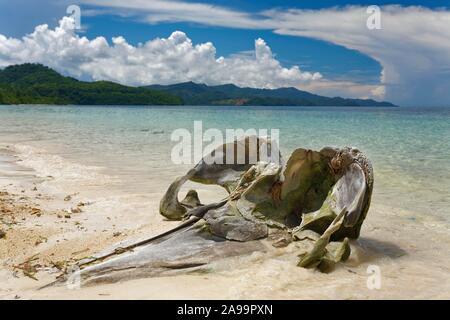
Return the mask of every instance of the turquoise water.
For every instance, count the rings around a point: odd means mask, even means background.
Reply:
[[[280,130],[280,144],[285,160],[293,149],[300,147],[319,149],[325,146],[355,146],[367,154],[373,163],[375,174],[375,200],[393,206],[449,219],[450,190],[450,108],[352,108],[308,107],[120,107],[37,106],[0,106],[0,145],[20,146],[22,151],[27,150],[30,164],[33,156],[56,155],[67,161],[89,167],[95,166],[102,174],[114,176],[121,182],[115,186],[124,192],[162,192],[173,177],[185,171],[189,167],[172,164],[169,154],[175,143],[170,140],[171,131],[180,128],[185,128],[192,131],[194,121],[203,121],[203,128],[233,129],[240,128],[270,129],[275,128]],[[47,171],[62,169],[63,164],[49,161]],[[76,166],[69,166],[64,170],[82,170]],[[36,148],[30,151],[25,146]],[[45,170],[40,162],[40,169]]]

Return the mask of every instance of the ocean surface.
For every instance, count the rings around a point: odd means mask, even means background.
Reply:
[[[446,222],[450,221],[449,207],[450,203],[450,108],[420,108],[302,107],[180,107],[90,106],[0,106],[0,149],[7,148],[18,153],[22,164],[33,169],[43,177],[51,177],[56,182],[100,193],[123,194],[161,194],[176,176],[184,173],[191,166],[174,164],[171,160],[171,151],[177,142],[171,141],[171,133],[181,127],[193,131],[194,121],[202,121],[203,131],[210,128],[227,129],[280,129],[280,145],[285,161],[294,149],[300,147],[319,149],[325,146],[354,146],[366,153],[373,163],[375,175],[375,200],[385,205],[433,216]]]

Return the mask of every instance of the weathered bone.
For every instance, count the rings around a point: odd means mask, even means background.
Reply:
[[[180,220],[184,218],[190,208],[183,202],[178,202],[178,194],[181,187],[188,180],[204,184],[212,184],[222,186],[230,193],[235,189],[238,181],[243,173],[250,169],[252,165],[259,161],[264,157],[267,159],[279,159],[281,162],[281,156],[275,157],[272,154],[279,153],[278,146],[273,142],[264,138],[254,136],[250,136],[218,147],[209,154],[202,158],[200,162],[184,176],[177,178],[170,186],[160,202],[160,213],[168,219],[173,220]],[[232,158],[230,159],[227,150],[233,150]],[[253,148],[257,155],[252,159],[251,154]],[[262,149],[267,147],[269,154],[264,154]]]
[[[249,254],[254,251],[265,251],[266,246],[260,239],[266,238],[272,229],[276,228],[291,236],[293,241],[309,241],[313,244],[311,250],[302,255],[298,265],[302,267],[316,267],[326,272],[332,269],[337,262],[346,260],[350,253],[348,238],[357,238],[369,208],[373,184],[373,172],[370,162],[359,150],[352,148],[337,149],[328,147],[318,151],[298,149],[293,152],[284,169],[280,162],[264,162],[250,163],[247,148],[244,163],[212,164],[204,158],[184,176],[177,179],[170,185],[160,204],[160,214],[172,220],[190,219],[174,229],[161,235],[110,252],[86,263],[80,265],[81,269],[78,274],[84,283],[94,283],[100,281],[114,281],[139,277],[163,275],[204,269],[212,262],[232,256]],[[187,180],[207,184],[214,184],[224,187],[230,194],[220,202],[205,205],[201,203],[196,192],[191,190],[183,201],[179,202],[178,194],[181,187]],[[247,137],[243,140],[233,142],[232,147],[247,146],[251,138]],[[225,158],[225,145],[216,149],[213,153]],[[271,142],[254,137],[259,144]],[[284,238],[284,245],[290,245],[291,239]]]
[[[253,241],[243,243],[225,240],[212,235],[201,225],[190,226],[152,242],[137,247],[130,251],[126,251],[112,257],[98,264],[89,265],[73,274],[69,275],[72,280],[78,278],[83,286],[101,283],[108,283],[137,278],[155,276],[173,275],[178,273],[197,272],[207,272],[210,263],[224,258],[248,254],[258,251],[266,251],[265,247],[261,242]]]
[[[345,216],[348,212],[346,208],[343,208],[341,212],[333,221],[325,231],[317,240],[314,245],[311,251],[302,256],[297,266],[308,268],[319,266],[322,261],[326,256],[327,252],[327,247],[330,241],[331,236],[337,231],[341,228]],[[342,254],[337,257],[338,260],[335,263],[339,262],[342,258],[348,258]]]

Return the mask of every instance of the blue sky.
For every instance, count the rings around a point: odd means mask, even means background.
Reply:
[[[346,49],[340,46],[312,39],[277,35],[270,30],[249,30],[238,28],[228,28],[208,26],[197,23],[164,23],[151,25],[121,16],[106,14],[104,15],[82,17],[82,22],[87,28],[85,34],[89,38],[103,36],[109,39],[119,35],[125,37],[129,43],[135,44],[157,37],[167,37],[175,30],[183,30],[196,43],[200,42],[213,41],[219,55],[228,55],[236,52],[252,50],[254,40],[260,37],[266,40],[281,62],[286,65],[301,65],[305,70],[318,71],[331,78],[346,78],[350,77],[359,81],[372,83],[378,81],[381,68],[376,61],[356,51]],[[83,4],[76,1],[0,0],[0,33],[14,37],[20,37],[32,31],[36,25],[46,23],[52,26],[56,26],[60,18],[64,15],[68,4],[79,4],[81,8],[95,8],[95,6]],[[424,5],[428,7],[437,7],[450,6],[450,1],[439,0],[435,1],[373,1],[355,0],[351,1],[317,0],[288,0],[284,1],[270,0],[249,1],[241,0],[199,0],[185,2],[198,2],[218,5],[250,12],[256,12],[272,8],[291,8],[316,9],[347,5],[397,4],[408,5]]]
[[[84,0],[80,1],[52,0],[0,0],[0,35],[18,39],[32,32],[37,25],[48,24],[50,28],[55,28],[65,13],[68,4],[78,4],[82,10],[81,20],[84,30],[77,33],[80,37],[84,36],[91,40],[97,37],[105,37],[111,46],[113,37],[122,36],[128,44],[134,46],[156,38],[168,38],[176,29],[184,32],[193,44],[213,43],[217,57],[222,56],[226,57],[255,50],[255,39],[262,38],[272,51],[276,60],[285,68],[299,67],[303,72],[318,73],[328,81],[369,85],[379,84],[383,69],[389,70],[394,61],[385,61],[384,57],[379,58],[377,53],[372,54],[372,50],[362,50],[345,39],[341,41],[325,35],[326,31],[332,35],[334,29],[322,30],[324,34],[308,36],[276,31],[270,24],[253,27],[243,23],[229,24],[212,20],[205,23],[203,16],[193,16],[185,19],[178,9],[155,13],[154,9],[140,9],[139,4],[144,0],[129,0],[138,3],[137,7],[127,7],[126,1],[117,0],[118,6],[110,5],[111,2],[99,0]],[[450,1],[367,1],[361,0],[344,2],[328,0],[317,1],[297,0],[278,1],[272,0],[249,1],[239,0],[170,0],[166,3],[176,2],[182,4],[209,5],[232,12],[251,15],[251,19],[257,22],[261,13],[267,10],[276,10],[278,15],[293,9],[311,9],[320,19],[320,10],[332,10],[337,6],[357,5],[362,7],[375,4],[380,6],[394,4],[406,8],[410,6],[420,6],[447,13]],[[146,17],[155,16],[157,20],[149,22]],[[350,96],[350,92],[342,91],[343,95]],[[408,100],[403,97],[398,97],[397,101]],[[450,99],[444,98],[442,104],[446,104]],[[335,92],[327,87],[331,95]],[[170,18],[156,16],[170,15]],[[435,104],[441,104],[438,98]],[[413,104],[410,100],[404,104]]]

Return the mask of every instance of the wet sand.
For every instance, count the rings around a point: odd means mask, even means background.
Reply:
[[[52,184],[53,176],[37,177],[33,171],[21,165],[20,160],[13,152],[3,149],[0,156],[0,299],[286,299],[396,299],[427,298],[450,299],[450,255],[448,249],[450,242],[450,230],[444,221],[400,208],[393,208],[383,204],[376,186],[370,211],[363,227],[360,240],[353,241],[351,258],[328,274],[296,267],[296,251],[290,247],[281,250],[277,253],[258,253],[218,264],[209,273],[140,279],[111,284],[71,289],[65,286],[36,290],[42,286],[53,281],[60,271],[79,259],[90,256],[124,239],[135,239],[152,236],[174,227],[178,223],[165,221],[157,213],[159,200],[166,186],[161,186],[161,192],[148,195],[137,195],[109,198],[110,191],[105,189],[103,194],[88,194],[75,184],[71,188],[59,189]],[[380,289],[370,289],[371,275],[367,270],[380,270]],[[212,189],[200,189],[201,196],[206,202],[215,196]]]

